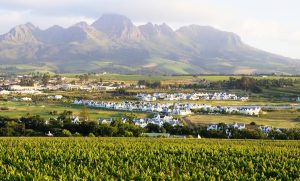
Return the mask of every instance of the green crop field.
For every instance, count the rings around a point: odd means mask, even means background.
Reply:
[[[300,141],[295,141],[237,140],[197,139],[148,138],[0,138],[0,174],[1,180],[300,180]]]

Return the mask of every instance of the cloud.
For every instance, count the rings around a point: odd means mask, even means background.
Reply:
[[[0,10],[0,32],[2,33],[6,32],[11,28],[16,25],[20,23],[21,22],[23,22],[27,19],[23,18],[26,17],[29,13],[30,15],[30,11],[12,11]]]

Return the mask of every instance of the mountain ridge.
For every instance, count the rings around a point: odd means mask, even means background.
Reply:
[[[239,36],[231,32],[222,31],[209,26],[192,25],[184,26],[174,30],[165,23],[158,25],[150,22],[143,25],[136,26],[130,19],[125,16],[116,14],[104,14],[103,16],[90,25],[85,22],[80,22],[66,28],[55,25],[44,30],[42,30],[30,23],[19,25],[13,28],[7,33],[0,36],[0,64],[10,65],[19,64],[34,64],[51,65],[54,70],[58,72],[101,72],[106,71],[115,73],[164,74],[212,73],[274,73],[299,74],[300,61],[260,50],[245,44]]]

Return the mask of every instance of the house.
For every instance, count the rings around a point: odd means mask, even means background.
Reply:
[[[261,110],[261,108],[259,107],[255,107],[251,108],[253,107],[250,107],[246,108],[240,108],[240,113],[246,115],[253,115],[258,116]]]
[[[9,85],[9,90],[16,91],[29,91],[38,90],[39,88],[35,86],[25,86],[15,85],[11,85],[10,87]]]
[[[259,126],[259,128],[262,132],[267,133],[268,133],[272,130],[272,126]]]
[[[232,124],[227,124],[228,127],[231,127],[235,129],[241,130],[246,128],[245,124],[241,123],[243,124],[234,123]]]
[[[0,90],[0,95],[7,95],[11,93],[11,92],[6,90],[2,90],[1,92]]]
[[[79,85],[65,84],[61,86],[61,89],[66,90],[74,90],[77,89],[75,90],[80,89],[83,88]]]
[[[63,98],[63,96],[61,95],[56,95],[55,94],[54,99],[59,100]]]
[[[234,124],[226,124],[228,128],[229,127],[235,129],[241,130],[246,128],[245,124],[241,123],[242,124],[236,123],[232,123]],[[207,131],[212,130],[218,130],[223,128],[218,125],[220,124],[209,124],[207,128]],[[228,129],[226,131],[227,134],[229,134]]]
[[[63,98],[63,96],[61,95],[56,95],[52,96],[48,96],[48,99],[52,99],[59,100]]]
[[[248,101],[249,99],[249,97],[241,97],[240,100],[243,101]]]
[[[27,97],[24,97],[19,100],[23,101],[32,101],[32,99]]]
[[[51,137],[54,135],[49,131],[47,131],[49,132],[45,134],[46,136]]]
[[[168,133],[145,133],[141,134],[149,137],[164,137],[169,138],[170,136],[170,134]]]
[[[80,120],[78,116],[71,116],[71,122],[74,124],[79,124],[80,122]]]
[[[13,96],[12,101],[16,101],[14,102],[19,101],[19,99],[15,97],[14,98]]]
[[[113,120],[111,119],[113,118],[100,118],[99,120],[98,118],[98,123],[101,124],[111,124]]]
[[[119,87],[113,86],[99,86],[98,89],[101,90],[109,90],[107,91],[111,90],[115,90]]]
[[[144,119],[134,119],[133,122],[134,122],[136,126],[141,126],[139,127],[145,128],[147,125],[147,121]]]
[[[152,95],[145,95],[147,96],[143,96],[142,99],[144,101],[156,101],[156,97],[150,96]]]
[[[191,110],[189,109],[173,109],[172,113],[178,115],[184,116],[192,114]]]
[[[207,128],[207,131],[212,130],[218,130],[219,125],[217,124],[209,124]]]

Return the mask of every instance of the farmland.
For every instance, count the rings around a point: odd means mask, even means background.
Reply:
[[[167,180],[171,179],[182,180],[233,180],[266,179],[297,180],[300,178],[300,174],[298,165],[300,164],[300,142],[296,141],[270,141],[238,140],[216,140],[204,139],[200,140],[194,139],[179,139],[123,138],[0,138],[0,168],[0,177],[4,180],[107,180],[113,179],[136,180]]]
[[[284,110],[269,110],[265,111],[258,117],[245,116],[227,115],[193,115],[187,118],[192,123],[196,125],[203,125],[213,123],[232,123],[234,122],[248,124],[248,126],[251,122],[255,122],[258,125],[270,125],[274,127],[281,128],[300,128],[300,120],[299,122],[300,115],[300,111],[299,111],[295,109],[286,109]]]

